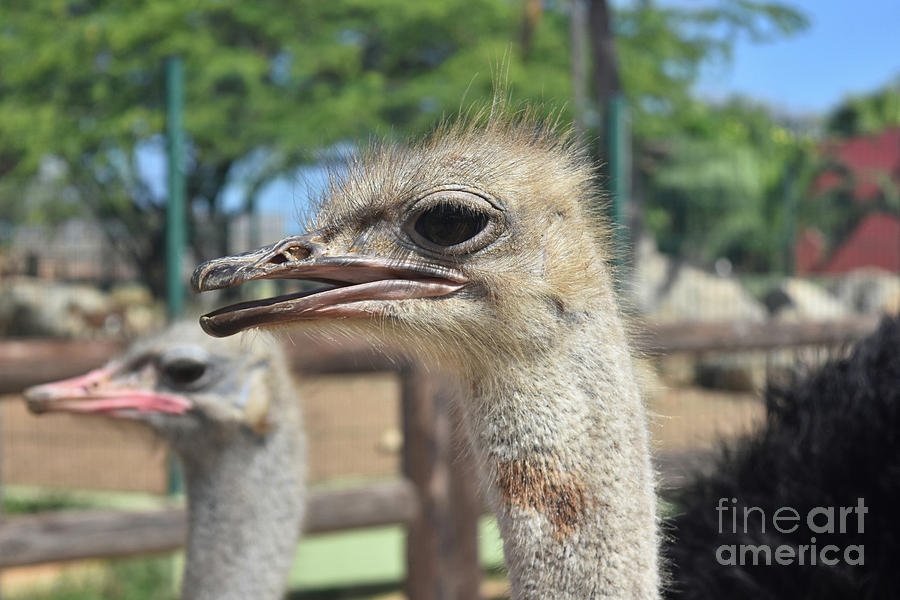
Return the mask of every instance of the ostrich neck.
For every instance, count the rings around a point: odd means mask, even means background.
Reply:
[[[649,599],[658,597],[657,550],[654,480],[649,455],[646,418],[622,326],[610,311],[599,311],[558,332],[559,344],[551,351],[505,365],[473,385],[474,396],[464,409],[473,447],[486,474],[498,518],[514,599]]]
[[[200,452],[194,447],[189,454],[183,454],[189,509],[189,526],[186,559],[182,591],[184,600],[234,600],[251,598],[261,600],[281,598],[290,565],[293,561],[303,515],[304,499],[304,442],[301,429],[282,424],[261,439],[243,430],[235,433],[235,437],[205,445]]]

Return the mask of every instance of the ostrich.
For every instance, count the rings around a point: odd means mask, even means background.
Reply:
[[[288,369],[276,347],[257,335],[218,341],[203,335],[195,325],[177,324],[159,335],[137,343],[105,367],[79,377],[30,388],[25,394],[31,411],[99,414],[142,422],[168,441],[179,456],[184,468],[189,510],[188,535],[182,597],[193,600],[280,599],[298,539],[305,503],[305,439],[302,433],[300,408],[293,391]]]
[[[780,386],[770,386],[766,393],[767,419],[761,430],[726,448],[713,472],[699,477],[673,497],[679,513],[671,520],[668,553],[672,566],[672,581],[667,595],[673,599],[819,600],[900,598],[900,573],[895,564],[900,548],[900,518],[896,513],[900,484],[900,317],[885,318],[876,332],[857,344],[848,357],[831,361],[818,370]],[[793,549],[782,555],[789,564],[765,563],[761,554],[758,565],[740,549],[744,546],[769,548],[774,553],[779,546]],[[828,532],[828,512],[814,516],[815,531],[805,521],[815,508],[834,509],[833,531]],[[771,518],[783,507],[795,510],[801,519],[793,522],[790,511],[783,511],[780,531]],[[805,562],[801,565],[799,548],[806,545]],[[748,525],[744,527],[744,507],[749,509]],[[716,512],[720,503],[726,510]]]
[[[607,261],[612,257],[604,242],[611,236],[590,208],[598,203],[592,186],[593,171],[585,152],[540,120],[496,106],[489,112],[440,126],[428,139],[407,145],[374,144],[353,160],[346,173],[335,177],[307,232],[241,255],[210,260],[196,268],[192,282],[196,291],[220,289],[257,279],[302,279],[327,283],[326,288],[226,306],[201,318],[202,329],[214,336],[227,336],[250,327],[275,327],[330,336],[354,336],[404,349],[455,374],[464,383],[463,422],[496,512],[514,599],[648,599],[658,597],[657,533],[653,471],[650,462],[646,416]]]

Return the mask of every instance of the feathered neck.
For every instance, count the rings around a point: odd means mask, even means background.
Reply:
[[[654,479],[650,461],[646,417],[623,329],[614,310],[580,314],[577,319],[562,319],[554,350],[506,364],[473,384],[471,395],[464,403],[464,413],[473,450],[481,464],[498,517],[514,599],[652,599],[658,597],[657,543]]]
[[[284,420],[266,435],[260,436],[248,430],[239,431],[230,439],[211,442],[183,457],[189,505],[189,527],[184,578],[182,589],[183,598],[193,600],[277,599],[282,597],[290,565],[293,560],[303,518],[305,501],[305,441],[297,418]]]

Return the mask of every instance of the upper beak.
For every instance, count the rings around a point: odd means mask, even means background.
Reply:
[[[322,282],[334,286],[225,307],[201,317],[201,326],[210,335],[221,337],[255,326],[328,316],[344,317],[370,315],[374,309],[357,303],[374,300],[396,300],[442,296],[460,289],[468,280],[455,269],[418,260],[397,260],[351,253],[330,254],[317,232],[309,234],[294,236],[244,254],[210,260],[197,267],[192,276],[192,287],[198,292],[219,289],[258,279],[298,279]]]
[[[125,409],[132,409],[141,412],[162,412],[180,414],[191,408],[191,403],[183,397],[126,386],[118,386],[113,383],[112,370],[108,368],[103,368],[72,378],[28,388],[24,393],[29,410],[34,413],[55,412],[98,413],[112,413]]]

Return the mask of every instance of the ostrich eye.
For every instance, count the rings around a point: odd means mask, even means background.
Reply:
[[[176,386],[185,386],[196,382],[201,379],[207,370],[207,365],[199,361],[187,358],[180,358],[163,364],[161,368],[162,374],[165,380],[169,383]]]
[[[489,217],[485,214],[457,204],[446,202],[442,202],[423,211],[416,221],[414,227],[415,231],[426,240],[438,246],[445,247],[455,246],[472,238],[485,229],[489,222]]]

